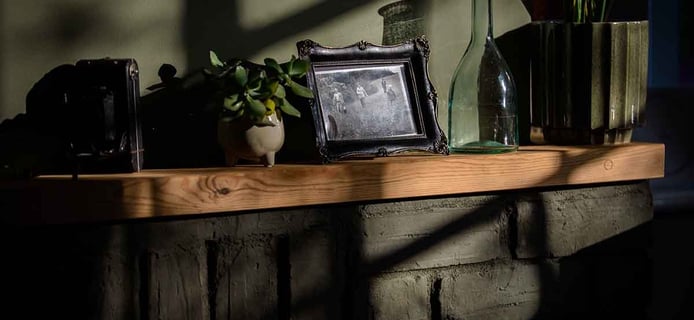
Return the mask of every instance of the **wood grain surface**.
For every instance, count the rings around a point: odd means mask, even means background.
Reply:
[[[611,146],[524,146],[518,152],[495,155],[414,155],[362,160],[352,160],[323,165],[311,164],[283,164],[268,168],[257,166],[164,170],[146,170],[140,173],[122,174],[82,175],[76,182],[69,176],[42,176],[28,181],[0,182],[0,208],[3,213],[3,220],[25,223],[77,223],[229,212],[405,198],[450,195],[555,186],[578,185],[659,178],[664,176],[664,144],[631,143]]]

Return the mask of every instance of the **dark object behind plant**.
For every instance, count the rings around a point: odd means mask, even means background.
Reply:
[[[176,76],[177,71],[175,67],[165,63],[160,68],[158,73],[162,82],[147,88],[153,91],[142,97],[143,113],[143,131],[146,152],[145,165],[146,169],[210,167],[222,166],[224,161],[222,152],[216,142],[216,127],[217,113],[208,103],[211,92],[206,74],[201,70],[197,70],[180,77]]]

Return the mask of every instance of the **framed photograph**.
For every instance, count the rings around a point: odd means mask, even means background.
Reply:
[[[297,45],[300,57],[309,61],[311,66],[307,78],[308,86],[313,90],[315,97],[312,101],[311,109],[315,127],[317,143],[322,161],[327,162],[348,158],[389,156],[412,151],[440,154],[448,154],[447,142],[437,122],[436,94],[428,77],[427,68],[429,49],[428,42],[423,36],[396,46],[379,46],[362,41],[351,46],[340,48],[328,48],[310,40],[300,41]]]

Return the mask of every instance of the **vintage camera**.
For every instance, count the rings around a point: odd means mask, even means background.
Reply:
[[[143,163],[138,65],[134,59],[104,59],[81,59],[77,63],[57,66],[36,82],[27,95],[26,104],[26,114],[6,122],[1,130],[0,161],[9,172],[31,172],[22,176],[42,174],[59,174],[137,172],[142,169]],[[20,159],[35,159],[29,166]]]
[[[142,169],[143,155],[140,107],[139,70],[135,59],[105,59],[80,60],[75,64],[78,80],[71,98],[74,125],[70,139],[72,152],[81,170],[85,172],[137,172]]]

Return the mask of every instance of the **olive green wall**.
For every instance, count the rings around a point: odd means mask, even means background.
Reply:
[[[8,118],[25,111],[24,99],[33,84],[51,69],[61,64],[71,64],[82,58],[123,57],[134,57],[139,62],[143,80],[143,87],[154,82],[158,66],[161,62],[172,62],[178,64],[184,61],[185,53],[181,35],[183,29],[182,14],[184,7],[183,1],[169,1],[111,0],[101,1],[79,0],[0,0],[0,79],[0,119]]]
[[[284,59],[296,53],[295,43],[299,40],[310,39],[329,46],[345,46],[361,40],[377,43],[381,41],[383,18],[377,14],[378,8],[395,0],[206,0],[100,0],[0,0],[0,120],[11,117],[24,111],[24,99],[31,86],[53,67],[86,58],[118,57],[133,57],[139,62],[141,76],[141,95],[148,94],[146,87],[157,82],[157,69],[163,63],[170,63],[178,67],[180,74],[193,69],[206,66],[208,49],[214,49],[224,58],[238,56],[260,61],[267,56]],[[470,12],[470,0],[422,0],[425,11],[427,34],[431,42],[430,76],[439,94],[440,116],[445,116],[448,81],[469,40]],[[529,16],[519,0],[494,0],[495,33],[499,35],[527,23]]]

